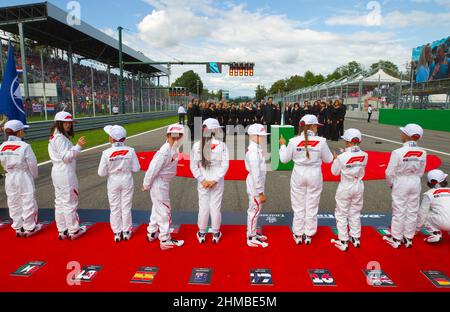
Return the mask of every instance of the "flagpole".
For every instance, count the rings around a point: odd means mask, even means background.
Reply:
[[[2,78],[4,74],[4,70],[3,55],[3,41],[4,40],[0,39],[0,64],[2,76]]]
[[[40,52],[41,64],[41,68],[42,82],[43,90],[44,108],[45,120],[48,120],[47,109],[47,101],[46,96],[45,79],[44,65],[43,56],[43,50],[41,46]]]
[[[26,60],[25,46],[24,37],[23,23],[19,21],[18,25],[19,29],[20,45],[22,64],[22,70],[23,68],[22,76],[24,85],[25,99],[26,101],[29,97],[29,90],[27,73]]]

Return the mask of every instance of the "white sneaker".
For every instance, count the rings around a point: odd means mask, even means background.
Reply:
[[[22,228],[18,229],[16,231],[16,237],[19,238],[23,237],[25,233],[24,229]]]
[[[24,237],[28,238],[31,237],[37,233],[41,230],[42,230],[43,226],[42,224],[36,224],[35,228],[31,231],[25,231],[24,236]]]
[[[306,245],[310,245],[312,242],[312,237],[310,236],[304,235],[304,241]]]
[[[197,232],[196,236],[199,243],[201,244],[205,243],[206,239],[206,233]]]
[[[260,247],[264,248],[268,247],[269,244],[266,242],[264,242],[257,237],[247,238],[247,245],[250,247]]]
[[[264,235],[259,233],[256,233],[256,237],[262,241],[266,241],[268,240],[267,236]]]
[[[116,233],[114,236],[114,241],[117,243],[121,241],[122,239],[122,233]]]
[[[413,243],[412,239],[404,238],[403,239],[403,244],[404,244],[406,248],[412,248]]]
[[[125,231],[127,232],[122,232],[123,239],[126,241],[129,241],[131,238],[133,233],[130,231]]]
[[[212,242],[216,244],[218,244],[222,236],[222,233],[220,232],[216,233],[213,234]]]
[[[335,247],[336,247],[340,250],[343,251],[347,251],[348,249],[348,243],[345,241],[338,240],[332,239],[331,238],[331,243],[333,243]]]
[[[431,235],[424,239],[425,242],[430,243],[437,243],[441,241],[442,239],[442,233],[440,232],[433,232],[432,235]]]
[[[159,235],[159,232],[157,231],[153,233],[149,233],[148,232],[147,237],[148,242],[153,242],[158,239]]]
[[[383,236],[383,240],[387,242],[392,247],[396,249],[400,248],[401,242],[401,241],[396,239],[391,236]]]
[[[69,234],[69,236],[71,240],[75,240],[82,236],[83,235],[87,232],[87,227],[85,226],[81,226],[77,232],[73,234]]]
[[[180,247],[184,245],[184,241],[183,240],[179,240],[171,239],[172,240],[168,240],[160,242],[160,247],[162,250],[166,250],[171,249],[175,247]]]
[[[351,237],[351,242],[354,246],[355,248],[359,248],[360,246],[360,239],[358,238]]]
[[[303,235],[299,236],[298,236],[294,234],[293,233],[293,238],[295,242],[297,245],[301,245],[303,241]]]
[[[60,240],[64,240],[69,238],[68,230],[67,230],[63,232],[59,232],[59,234],[58,239]]]

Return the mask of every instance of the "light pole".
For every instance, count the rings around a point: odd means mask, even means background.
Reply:
[[[200,80],[197,79],[197,98],[200,99]]]

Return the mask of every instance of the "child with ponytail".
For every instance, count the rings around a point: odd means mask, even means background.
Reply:
[[[317,233],[317,217],[322,189],[323,181],[321,168],[322,162],[329,163],[333,162],[333,156],[324,138],[317,136],[318,126],[322,126],[314,115],[305,115],[300,122],[300,132],[298,136],[290,140],[286,147],[286,141],[282,135],[279,141],[280,147],[280,162],[287,163],[292,160],[295,164],[291,178],[291,201],[294,214],[292,230],[294,240],[297,245],[304,243],[311,244],[312,238]]]

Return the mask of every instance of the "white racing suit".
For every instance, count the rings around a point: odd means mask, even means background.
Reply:
[[[78,145],[73,145],[71,141],[56,129],[54,133],[50,138],[48,148],[48,152],[53,165],[51,175],[55,191],[55,218],[58,230],[61,233],[68,230],[69,234],[76,234],[80,228],[79,223],[79,217],[77,212],[79,200],[78,183],[76,172],[76,159],[82,148]]]
[[[132,212],[131,214],[134,186],[132,172],[138,172],[140,169],[140,165],[134,149],[123,144],[125,143],[117,142],[112,144],[112,147],[104,151],[102,155],[98,170],[98,175],[102,177],[108,176],[107,187],[108,197],[111,211],[110,220],[112,231],[116,234],[130,231],[132,226]]]
[[[193,146],[190,157],[190,169],[194,177],[198,182],[199,209],[198,222],[199,232],[206,233],[209,217],[211,214],[211,230],[213,234],[220,232],[221,222],[222,217],[221,212],[222,199],[224,190],[224,179],[229,167],[229,156],[228,149],[225,143],[213,138],[210,142],[210,146],[205,146],[205,148],[211,148],[210,168],[204,168],[201,163],[202,156],[201,149],[201,142],[196,142]],[[200,182],[204,181],[214,181],[218,183],[213,188],[205,189]]]
[[[419,231],[423,225],[429,232],[446,231],[450,231],[450,188],[446,187],[444,188],[440,187],[431,189],[425,193],[424,193],[422,201],[419,216],[418,225],[417,227]]]
[[[178,149],[172,149],[169,143],[165,143],[155,155],[151,162],[149,167],[144,177],[143,186],[146,190],[150,189],[150,194],[153,205],[149,224],[147,228],[148,233],[151,234],[159,231],[159,241],[171,240],[170,229],[172,220],[171,215],[170,192],[170,182],[176,175],[178,160]]]
[[[254,142],[250,142],[245,159],[245,163],[246,169],[249,173],[246,179],[247,192],[249,199],[249,207],[247,213],[247,237],[254,237],[257,233],[257,226],[258,218],[261,212],[262,207],[262,203],[259,202],[259,194],[264,193],[264,189],[266,176],[266,166],[264,154],[261,146]]]
[[[326,138],[315,136],[313,132],[309,130],[308,135],[308,150],[311,158],[307,158],[305,149],[306,143],[305,138],[303,134],[293,138],[289,141],[288,146],[282,145],[280,148],[280,161],[285,164],[292,160],[294,161],[294,167],[291,179],[291,202],[294,213],[293,224],[292,230],[294,235],[299,236],[306,235],[312,237],[317,231],[317,217],[323,183],[322,171],[321,168],[322,162],[331,163],[334,158],[326,142]]]
[[[416,229],[418,218],[420,200],[421,186],[421,179],[425,170],[427,153],[422,149],[413,141],[405,142],[402,147],[393,151],[386,171],[386,178],[388,186],[392,188],[392,220],[391,229],[392,237],[398,240],[404,240],[402,238],[413,239]]]
[[[22,227],[26,231],[34,231],[38,217],[38,208],[35,196],[35,189],[34,180],[38,175],[38,170],[36,157],[32,150],[30,145],[24,142],[20,138],[13,136],[9,136],[8,140],[0,145],[0,161],[6,173],[5,189],[10,216],[13,221],[12,228],[19,231]]]
[[[338,186],[335,197],[336,201],[336,208],[335,215],[338,232],[338,238],[342,241],[349,241],[348,226],[350,229],[350,236],[359,239],[361,235],[361,223],[360,216],[363,206],[363,202],[364,184],[362,180],[365,174],[365,169],[368,159],[368,154],[362,151],[358,146],[346,148],[345,152],[339,155],[334,161],[331,168],[333,175],[341,175],[341,180]]]

